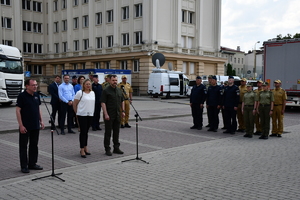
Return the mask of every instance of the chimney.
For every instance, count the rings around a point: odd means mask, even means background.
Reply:
[[[240,46],[237,46],[237,51],[240,51]]]

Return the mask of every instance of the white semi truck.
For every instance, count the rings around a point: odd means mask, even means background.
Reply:
[[[0,44],[0,103],[3,105],[9,105],[13,103],[17,98],[19,93],[23,90],[24,86],[24,78],[22,60],[22,56],[20,51],[18,48]]]
[[[282,87],[287,93],[287,106],[300,106],[300,56],[299,51],[300,53],[300,39],[290,39],[288,40],[268,41],[264,42],[264,80],[270,83],[272,88],[274,80],[280,79],[282,83]]]

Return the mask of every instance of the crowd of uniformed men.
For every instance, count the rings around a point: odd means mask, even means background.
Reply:
[[[237,132],[241,132],[245,133],[244,137],[251,138],[255,135],[260,135],[259,139],[268,139],[268,137],[282,137],[283,129],[283,120],[285,109],[287,96],[285,91],[281,87],[281,80],[274,80],[274,89],[269,89],[269,83],[258,80],[257,85],[258,88],[253,91],[253,87],[251,83],[247,83],[247,78],[242,78],[240,82],[240,86],[234,85],[234,76],[229,76],[228,81],[225,81],[223,85],[218,85],[216,76],[210,75],[208,78],[208,84],[203,86],[201,77],[197,75],[196,83],[193,87],[190,97],[190,103],[193,120],[193,125],[190,129],[196,129],[201,130],[203,126],[203,110],[206,102],[207,115],[209,124],[205,127],[209,127],[208,131],[217,132],[219,124],[219,112],[221,111],[224,125],[223,129],[225,134],[234,134]],[[272,118],[272,130],[270,136],[270,118]],[[254,124],[257,130],[254,133]]]

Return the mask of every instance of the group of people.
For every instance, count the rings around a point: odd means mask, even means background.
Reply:
[[[287,96],[285,91],[281,87],[281,80],[275,80],[274,83],[275,89],[269,89],[269,83],[258,80],[257,85],[258,88],[253,91],[253,87],[251,83],[248,83],[246,78],[241,79],[240,86],[234,85],[234,76],[229,76],[228,80],[222,85],[217,85],[217,80],[216,76],[210,75],[208,78],[209,84],[205,86],[202,83],[202,78],[197,75],[196,83],[193,87],[190,98],[190,103],[193,120],[193,125],[190,129],[196,129],[201,130],[203,126],[203,110],[206,104],[208,119],[209,124],[205,127],[209,127],[208,131],[218,132],[217,131],[219,124],[219,112],[222,112],[224,126],[222,129],[226,130],[222,133],[234,134],[237,132],[245,132],[244,137],[251,138],[255,135],[260,135],[259,139],[268,139],[268,137],[282,137],[283,129],[283,120],[285,109]],[[270,118],[272,118],[272,131],[270,136]],[[254,132],[254,123],[256,126],[256,132]]]
[[[110,145],[111,134],[113,131],[113,153],[120,154],[125,153],[120,150],[119,135],[120,128],[131,127],[128,123],[129,117],[130,104],[132,100],[132,89],[127,80],[126,74],[122,76],[122,82],[118,83],[117,75],[106,75],[103,83],[99,84],[99,76],[90,72],[88,80],[83,76],[78,77],[72,76],[72,83],[68,74],[63,75],[63,84],[59,75],[55,76],[54,82],[48,86],[48,91],[51,95],[51,99],[50,103],[52,107],[51,120],[51,130],[55,129],[55,122],[56,114],[58,114],[58,125],[61,135],[65,135],[65,119],[67,115],[67,127],[68,133],[76,133],[72,129],[77,125],[80,133],[79,136],[80,156],[85,159],[87,155],[91,155],[87,147],[88,141],[88,131],[91,126],[93,131],[100,130],[100,113],[102,107],[105,127],[104,140],[105,155],[112,156]],[[21,170],[24,173],[29,173],[29,169],[42,170],[43,168],[37,164],[38,152],[38,141],[40,128],[44,129],[44,124],[42,118],[42,114],[39,106],[41,103],[40,97],[37,92],[37,82],[33,79],[27,79],[25,82],[25,88],[24,92],[20,93],[17,100],[16,114],[19,125],[19,144],[20,153],[19,151]],[[29,152],[27,156],[27,146],[29,142]]]

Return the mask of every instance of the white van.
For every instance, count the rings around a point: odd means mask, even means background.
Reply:
[[[183,72],[177,71],[170,71],[165,69],[155,68],[154,68],[150,74],[148,82],[148,94],[154,97],[163,96],[167,97],[165,98],[169,98],[172,96],[185,96],[187,95],[188,83],[189,81],[186,75],[183,74]]]

